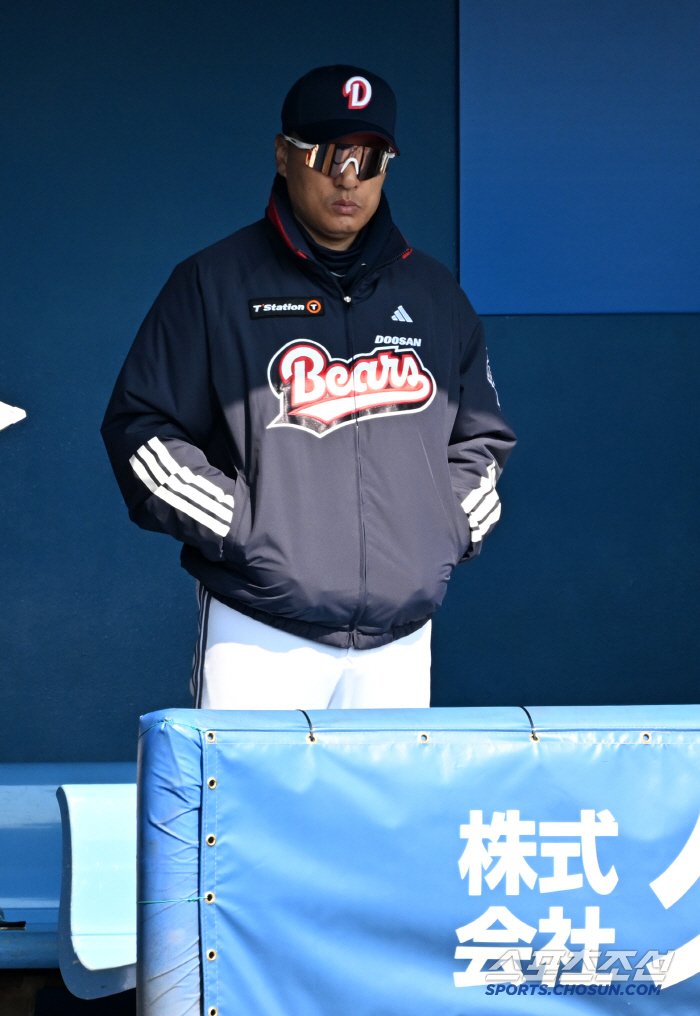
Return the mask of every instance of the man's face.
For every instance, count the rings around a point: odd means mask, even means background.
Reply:
[[[350,163],[340,176],[331,178],[306,165],[306,151],[295,148],[280,135],[275,139],[277,170],[287,181],[289,195],[294,213],[313,238],[322,245],[341,250],[349,248],[359,232],[375,213],[379,204],[385,173],[361,182],[357,176],[354,163]],[[343,143],[376,144],[378,140],[372,136],[357,134],[342,139]]]

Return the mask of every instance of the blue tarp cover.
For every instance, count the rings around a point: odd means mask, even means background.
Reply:
[[[524,712],[517,708],[311,712],[315,742],[302,712],[228,712],[168,710],[143,717],[140,743],[139,992],[143,1016],[180,1016],[217,1011],[222,1016],[402,1016],[587,1012],[697,1014],[700,998],[700,706],[532,708],[537,741]]]

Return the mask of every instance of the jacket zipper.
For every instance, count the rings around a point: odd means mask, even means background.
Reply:
[[[354,423],[358,493],[360,552],[359,592],[357,607],[350,623],[350,643],[353,648],[357,647],[357,634],[355,628],[366,607],[367,593],[367,570],[366,531],[363,498],[362,460],[360,452],[360,440],[359,419],[356,415]],[[355,351],[350,321],[350,315],[354,294],[370,273],[359,278],[349,293],[344,294],[340,283],[334,279],[345,307],[345,322],[346,344],[351,360],[355,355]],[[411,249],[407,247],[404,251],[371,270],[372,274],[380,271],[410,253]],[[305,258],[301,251],[295,252]],[[314,259],[310,259],[313,264],[317,264]]]
[[[354,422],[354,427],[358,496],[360,552],[359,583],[359,592],[356,610],[351,620],[350,635],[351,645],[356,649],[356,626],[366,607],[367,587],[366,562],[366,531],[363,500],[363,490],[362,461],[360,451],[360,441],[359,420],[356,415]],[[343,297],[345,308],[346,345],[351,361],[355,354],[355,350],[350,316],[352,308],[351,293]]]
[[[356,415],[354,423],[358,484],[358,501],[360,520],[360,593],[356,612],[352,619],[350,636],[352,646],[356,648],[356,632],[355,628],[366,608],[367,594],[367,569],[366,528],[363,501],[363,494],[364,488],[362,470],[362,459],[360,451],[360,438],[359,419]],[[346,313],[346,339],[351,359],[355,357],[355,350],[349,318],[352,306],[352,297],[367,276],[366,275],[359,278],[349,293],[343,295]],[[372,274],[380,271],[406,255],[411,249],[408,248],[396,256],[372,269]]]

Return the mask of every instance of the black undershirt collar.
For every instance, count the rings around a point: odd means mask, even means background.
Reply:
[[[348,293],[365,274],[377,264],[394,228],[386,196],[382,194],[378,208],[371,220],[360,232],[354,244],[347,251],[337,251],[323,246],[317,243],[294,215],[291,207],[285,179],[278,175],[274,180],[273,193],[282,206],[284,216],[297,232],[302,245],[306,247],[313,258],[335,277],[344,293]]]
[[[326,247],[314,240],[302,224],[297,220],[298,226],[312,253],[329,271],[340,277],[345,276],[362,254],[367,230],[367,225],[360,232],[351,246],[344,250],[338,250]]]

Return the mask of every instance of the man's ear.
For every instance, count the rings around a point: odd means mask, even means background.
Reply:
[[[287,161],[289,153],[289,144],[281,134],[275,137],[275,154],[277,171],[280,176],[287,177]]]

